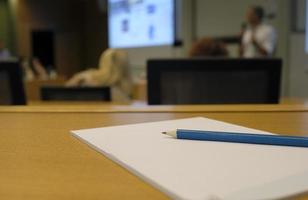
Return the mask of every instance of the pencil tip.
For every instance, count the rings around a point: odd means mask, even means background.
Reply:
[[[167,132],[162,132],[162,134],[167,134]]]

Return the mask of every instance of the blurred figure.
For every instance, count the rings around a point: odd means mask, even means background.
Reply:
[[[121,50],[111,49],[107,49],[101,56],[99,62],[99,69],[91,69],[78,73],[71,78],[65,85],[69,87],[80,86],[88,86],[92,87],[99,86],[107,86],[111,87],[112,91],[112,100],[117,101],[125,101],[130,100],[131,95],[132,91],[132,84],[131,77],[129,71],[129,67],[127,53]]]
[[[11,55],[8,49],[6,49],[2,40],[0,40],[0,60],[5,60],[11,58]]]
[[[34,71],[36,72],[38,79],[43,80],[48,80],[49,78],[49,76],[45,68],[41,62],[39,58],[33,58],[32,62],[33,68]]]
[[[191,50],[190,48],[189,56],[192,57],[223,57],[228,56],[228,52],[224,43],[220,41],[214,39],[208,38],[204,38],[202,39],[197,41],[193,44]]]
[[[21,63],[24,73],[24,78],[26,81],[30,81],[38,79],[39,80],[48,80],[49,78],[49,76],[45,68],[42,64],[38,58],[28,59],[24,59],[26,58],[22,59],[21,58]]]
[[[243,33],[242,38],[240,50],[240,56],[247,58],[262,57],[269,57],[273,56],[277,44],[277,37],[275,29],[269,25],[264,23],[264,11],[262,7],[258,6],[252,6],[248,8],[246,15],[246,20],[248,25],[245,29]]]

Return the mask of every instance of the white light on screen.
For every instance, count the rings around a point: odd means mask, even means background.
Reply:
[[[141,47],[148,46],[171,45],[173,44],[175,39],[174,4],[174,0],[108,0],[108,25],[109,43],[109,47],[114,48],[120,48]]]

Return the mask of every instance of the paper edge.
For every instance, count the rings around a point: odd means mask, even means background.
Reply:
[[[71,135],[72,135],[76,138],[82,142],[86,143],[85,144],[99,153],[103,154],[105,156],[110,160],[114,162],[126,170],[139,178],[143,181],[147,183],[151,186],[155,188],[159,191],[173,199],[187,199],[189,198],[179,196],[173,192],[163,187],[159,184],[153,180],[147,177],[141,173],[137,171],[132,167],[128,165],[121,161],[111,154],[107,152],[100,149],[86,140],[85,140],[76,133],[73,131],[71,131]]]

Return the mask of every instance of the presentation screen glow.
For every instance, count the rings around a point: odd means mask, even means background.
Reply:
[[[108,20],[109,48],[119,48],[142,47],[149,46],[170,45],[174,44],[175,37],[174,0],[108,0]]]

